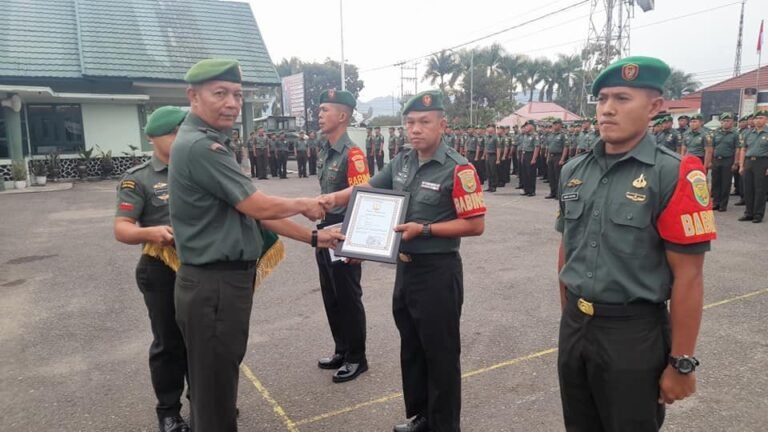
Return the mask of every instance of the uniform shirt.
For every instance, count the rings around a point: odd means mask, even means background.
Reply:
[[[182,264],[198,265],[220,261],[255,261],[260,257],[262,246],[261,232],[255,220],[239,212],[235,206],[255,192],[256,188],[249,177],[243,174],[232,153],[227,147],[227,137],[209,126],[194,114],[190,113],[180,127],[171,151],[172,163],[169,170],[170,214],[177,250]]]
[[[442,141],[430,160],[420,164],[417,152],[412,149],[399,154],[370,180],[371,187],[409,192],[410,196],[404,222],[435,223],[462,218],[468,218],[485,214],[486,210],[483,198],[481,185],[475,169],[466,159]],[[400,251],[408,253],[445,253],[459,251],[460,238],[417,237],[400,243]]]
[[[168,166],[153,155],[150,160],[127,170],[120,182],[117,189],[117,208],[115,216],[132,218],[138,222],[140,226],[145,227],[164,225],[170,225],[168,205],[169,194],[168,189]]]
[[[663,130],[656,136],[656,140],[659,145],[662,145],[674,152],[678,149],[676,148],[681,145],[681,139],[680,135],[676,131],[672,129]]]
[[[377,153],[381,151],[383,147],[384,139],[383,135],[374,135],[374,140],[375,150]]]
[[[746,135],[746,157],[768,157],[768,129],[764,128],[760,130],[755,129]]]
[[[600,141],[593,151],[573,158],[563,168],[559,187],[560,193],[556,230],[562,233],[565,252],[565,264],[560,273],[560,279],[571,293],[592,302],[621,304],[640,300],[659,303],[669,300],[672,281],[672,273],[665,254],[666,250],[684,253],[702,253],[709,250],[709,241],[716,235],[705,173],[700,161],[694,157],[687,157],[683,167],[695,164],[696,168],[679,180],[681,173],[681,156],[657,145],[651,135],[646,135],[636,147],[623,156],[605,155],[605,143]]]
[[[564,149],[568,146],[568,139],[567,135],[563,132],[553,133],[548,136],[548,144],[547,146],[550,152],[557,154],[562,153]]]
[[[692,129],[687,131],[684,140],[684,144],[687,148],[687,153],[701,157],[705,157],[705,148],[713,146],[707,130],[701,129],[694,131]]]
[[[519,141],[519,147],[521,151],[528,152],[534,152],[535,148],[540,146],[539,136],[534,132],[529,133],[525,133],[521,134]]]
[[[322,195],[346,189],[347,187],[366,183],[369,179],[369,173],[366,158],[360,149],[350,140],[349,135],[345,132],[333,146],[327,141],[322,145],[317,164],[319,181]],[[346,211],[346,206],[330,209],[328,213],[340,215],[344,215]]]
[[[455,135],[451,134],[444,134],[443,137],[443,141],[450,147],[454,147],[455,145]]]
[[[580,131],[577,136],[576,141],[577,143],[576,148],[580,150],[588,151],[592,148],[590,148],[591,139],[591,135],[589,131]]]
[[[373,135],[367,135],[366,138],[365,144],[366,152],[367,154],[371,154],[373,151]]]
[[[738,132],[739,136],[739,142],[738,147],[741,148],[745,148],[746,146],[746,139],[747,135],[751,132],[751,129],[747,127],[748,128],[740,128]]]
[[[491,154],[496,154],[499,146],[499,139],[495,136],[487,136],[485,142],[485,149],[486,153]]]
[[[306,151],[308,147],[308,143],[306,139],[299,139],[296,143],[295,148],[297,152],[301,152],[306,153]]]
[[[714,152],[714,157],[725,158],[731,158],[735,156],[735,151],[739,144],[739,137],[733,128],[727,130],[723,128],[719,128],[713,132],[712,137]]]
[[[274,144],[276,150],[282,152],[287,152],[289,149],[289,141],[286,139],[277,139]]]
[[[394,154],[394,150],[395,150],[398,144],[398,138],[393,134],[391,134],[388,139],[388,148],[390,151],[390,156]]]
[[[475,152],[477,149],[477,137],[475,136],[469,136],[467,143],[467,151],[470,152]],[[473,157],[474,159],[474,155],[470,155]]]
[[[311,138],[307,138],[307,146],[310,150],[312,152],[316,152],[317,150],[318,144],[318,140],[316,139]]]

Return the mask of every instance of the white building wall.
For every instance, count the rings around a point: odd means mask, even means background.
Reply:
[[[87,148],[96,148],[97,144],[104,151],[112,150],[113,156],[121,156],[123,152],[130,152],[129,145],[134,145],[140,149],[142,133],[140,129],[138,110],[136,105],[84,103],[81,105],[85,144]]]

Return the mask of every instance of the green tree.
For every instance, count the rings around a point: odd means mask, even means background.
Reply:
[[[679,99],[688,94],[695,92],[701,87],[701,83],[695,79],[693,74],[686,73],[678,69],[673,68],[664,88],[664,94],[667,99]]]
[[[446,87],[445,82],[445,77],[452,77],[452,75],[458,72],[460,68],[454,52],[444,50],[439,53],[431,56],[428,61],[426,70],[423,79],[428,80],[432,86],[437,82],[441,91],[445,91]]]
[[[309,115],[308,127],[315,128],[319,112],[319,96],[326,89],[341,89],[341,72],[340,63],[327,58],[323,63],[305,63],[295,57],[289,60],[284,59],[275,67],[281,77],[301,72],[304,73],[305,107]],[[359,72],[357,66],[347,63],[345,67],[345,87],[357,98],[365,83],[359,79]]]

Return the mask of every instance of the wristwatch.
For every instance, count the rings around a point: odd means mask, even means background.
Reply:
[[[311,234],[311,240],[310,245],[311,243],[311,247],[317,248],[318,244],[318,232],[317,230],[313,230]]]
[[[423,224],[421,235],[423,237],[427,238],[431,237],[432,233],[431,232],[431,224]]]
[[[669,356],[669,362],[671,366],[675,369],[681,374],[686,375],[691,373],[695,371],[696,367],[700,365],[699,360],[691,356],[684,355],[679,357],[673,356]]]

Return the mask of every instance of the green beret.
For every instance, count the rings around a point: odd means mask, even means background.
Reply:
[[[695,114],[689,118],[691,119],[689,120],[696,120],[703,121],[703,116],[700,114]]]
[[[662,118],[662,122],[672,122],[673,120],[671,116],[666,116]]]
[[[431,111],[444,111],[442,92],[433,90],[422,92],[412,97],[405,105],[403,109],[403,115],[405,115],[412,111],[422,112]]]
[[[185,81],[191,84],[197,84],[217,80],[238,83],[242,83],[242,74],[239,62],[237,60],[223,59],[208,59],[198,62],[189,69],[184,77]]]
[[[744,115],[739,118],[739,121],[747,121],[749,117],[747,116],[749,115]]]
[[[172,106],[163,106],[152,113],[148,119],[143,132],[150,137],[157,137],[170,134],[180,125],[185,118],[187,113],[178,107]]]
[[[730,112],[724,112],[720,115],[719,119],[722,120],[730,119],[734,119],[734,114]]]
[[[553,126],[555,124],[560,124],[562,125],[563,123],[562,119],[554,119],[552,122]]]
[[[768,117],[768,110],[761,110],[754,113],[753,112],[753,117]]]
[[[678,120],[683,119],[689,119],[689,120],[692,118],[687,115],[682,115],[678,117]]]
[[[610,65],[601,72],[592,84],[592,94],[596,97],[601,89],[607,87],[630,87],[654,89],[663,92],[663,86],[671,72],[669,66],[661,60],[651,57],[633,56],[618,60]]]
[[[524,122],[523,126],[528,125],[536,126],[536,124],[535,120],[531,119],[530,119],[525,122]]]
[[[346,106],[352,109],[356,108],[356,100],[352,93],[345,90],[340,90],[330,89],[322,92],[320,96],[320,104],[326,103],[330,103],[339,104]]]

